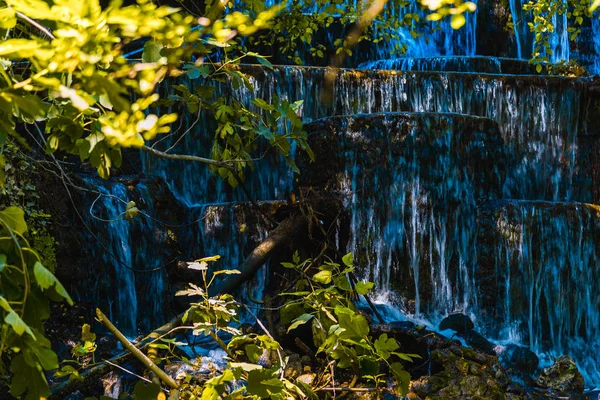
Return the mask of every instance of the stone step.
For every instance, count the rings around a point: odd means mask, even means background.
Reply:
[[[526,60],[511,58],[484,56],[439,56],[437,57],[402,57],[372,61],[360,64],[357,69],[392,70],[404,71],[453,72],[482,73],[505,74],[517,75],[521,74],[536,74],[536,68]]]
[[[272,70],[256,65],[243,65],[238,68],[249,77],[254,89],[242,87],[234,91],[234,96],[253,111],[261,111],[250,103],[256,96],[270,102],[275,96],[290,101],[303,100],[302,115],[306,122],[327,116],[385,112],[433,112],[466,114],[490,118],[498,122],[500,132],[513,159],[503,190],[503,197],[556,200],[599,201],[593,194],[588,165],[580,164],[579,145],[582,137],[600,137],[600,125],[595,122],[595,114],[600,104],[600,92],[592,89],[598,80],[590,78],[569,78],[553,76],[481,74],[449,72],[385,71],[276,66]],[[243,200],[243,196],[232,193],[203,166],[148,158],[144,154],[146,172],[164,177],[178,196],[189,204],[199,204],[229,200]],[[293,177],[292,171],[271,157],[256,164],[255,172],[247,179],[247,185],[257,199],[281,199],[290,187]],[[190,154],[209,154],[213,136],[205,133],[214,131],[214,124],[206,114],[197,119],[182,109],[184,125],[190,126],[199,121],[189,134],[178,144],[178,152]],[[192,91],[204,84],[203,80],[180,79],[180,83],[185,85]],[[224,83],[216,88],[217,94],[231,90]],[[166,149],[177,139],[176,135],[163,141]],[[202,191],[197,189],[216,186],[218,190]],[[321,96],[328,93],[329,102]]]
[[[499,200],[481,205],[478,209],[477,260],[478,266],[475,274],[476,290],[481,295],[478,307],[482,316],[482,326],[487,326],[487,334],[500,341],[518,341],[547,358],[568,354],[577,362],[588,383],[598,382],[600,378],[596,363],[600,356],[600,232],[600,206],[582,203],[506,200]]]

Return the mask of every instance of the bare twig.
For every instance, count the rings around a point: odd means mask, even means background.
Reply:
[[[179,389],[179,384],[161,369],[147,356],[130,342],[112,323],[102,312],[100,309],[96,309],[96,315],[99,321],[104,324],[107,329],[122,343],[124,347],[144,365],[170,387],[175,389]]]
[[[51,39],[55,39],[55,37],[48,29],[29,17],[24,14],[20,12],[16,12],[15,15],[20,18],[24,20],[35,27],[46,35]]]

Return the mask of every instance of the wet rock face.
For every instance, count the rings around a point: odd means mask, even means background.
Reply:
[[[537,369],[539,364],[539,357],[532,351],[529,348],[512,344],[508,344],[501,355],[501,359],[508,368],[516,368],[518,371],[531,376]]]
[[[481,295],[479,304],[481,317],[489,332],[505,332],[494,337],[502,341],[518,337],[536,353],[547,352],[556,357],[565,354],[571,355],[581,368],[594,375],[599,355],[600,326],[594,322],[598,320],[599,298],[589,293],[597,293],[600,280],[600,208],[594,205],[573,203],[514,201],[503,200],[479,207],[478,266],[476,277]]]
[[[540,386],[562,391],[567,392],[582,393],[584,390],[584,380],[576,365],[570,357],[566,356],[561,356],[556,360],[552,366],[543,370],[540,376],[536,381]]]
[[[470,330],[474,328],[474,324],[470,318],[461,313],[450,315],[443,319],[439,325],[439,329],[442,330],[451,329],[463,334]]]
[[[493,344],[478,332],[474,330],[470,330],[461,335],[465,340],[468,345],[485,353],[489,355],[496,355],[494,348],[495,348],[494,344]]]
[[[297,184],[342,197],[350,214],[352,236],[348,250],[354,252],[359,265],[368,266],[362,273],[383,288],[393,288],[410,298],[415,298],[416,312],[424,311],[420,303],[431,300],[431,308],[446,311],[459,308],[458,300],[464,287],[471,287],[469,270],[474,258],[469,244],[475,223],[475,201],[480,198],[497,198],[502,194],[503,142],[496,124],[489,119],[450,114],[387,113],[381,114],[335,117],[317,121],[305,126],[315,155],[314,164],[301,156],[298,161],[301,172]],[[452,289],[438,284],[441,278],[456,284]]]

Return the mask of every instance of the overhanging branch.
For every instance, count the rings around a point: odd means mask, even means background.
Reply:
[[[203,163],[208,165],[212,165],[221,168],[225,168],[230,171],[235,172],[235,168],[230,164],[226,162],[218,161],[212,159],[196,156],[191,155],[173,154],[163,152],[152,148],[147,146],[144,146],[140,148],[145,151],[158,157],[174,160],[189,161]]]

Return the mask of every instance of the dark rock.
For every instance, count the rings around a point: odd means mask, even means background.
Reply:
[[[584,390],[584,379],[573,360],[568,356],[560,356],[551,367],[544,369],[539,377],[536,381],[540,386],[566,392],[582,393]]]
[[[482,351],[487,354],[492,355],[496,354],[494,349],[495,345],[488,341],[487,339],[477,332],[473,330],[470,330],[465,333],[461,335],[465,340],[468,345],[472,347]]]
[[[530,375],[534,373],[539,364],[539,359],[535,353],[529,349],[529,348],[512,344],[509,344],[506,348],[504,353],[501,358],[509,367],[513,367],[526,374]]]
[[[432,351],[431,356],[436,372],[429,376],[424,376],[412,382],[411,395],[423,399],[453,400],[458,399],[506,399],[510,380],[504,372],[496,357],[485,355],[475,350],[462,347],[458,345],[453,344],[446,348]]]
[[[463,334],[473,329],[474,328],[474,324],[469,317],[461,313],[459,313],[450,315],[443,319],[439,325],[439,329],[442,330],[451,329]]]
[[[403,330],[410,330],[414,329],[416,325],[412,322],[408,321],[395,321],[388,324],[389,328],[393,330],[398,330],[396,329]]]
[[[288,355],[289,358],[285,368],[285,376],[294,379],[300,376],[303,372],[303,368],[300,355],[296,353]]]

